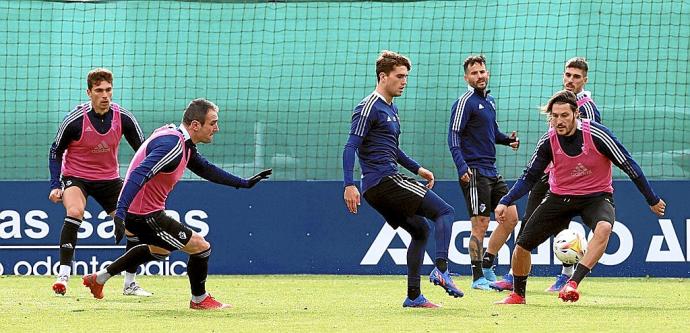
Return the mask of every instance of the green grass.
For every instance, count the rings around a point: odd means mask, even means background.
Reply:
[[[422,289],[427,298],[444,306],[440,309],[405,309],[401,307],[405,290],[405,276],[270,275],[266,276],[210,276],[207,283],[208,290],[221,301],[233,304],[233,308],[222,311],[193,311],[188,309],[189,295],[187,277],[172,277],[146,276],[138,278],[142,286],[156,294],[150,298],[137,298],[121,295],[122,277],[111,278],[105,289],[105,299],[93,299],[78,277],[72,277],[67,296],[54,296],[51,287],[53,277],[32,277],[0,276],[0,287],[5,295],[0,302],[0,326],[2,332],[164,332],[293,331],[308,332],[331,331],[364,332],[476,332],[511,331],[520,332],[564,330],[579,332],[687,332],[690,325],[690,279],[615,278],[590,278],[584,281],[580,289],[582,293],[579,303],[563,304],[555,295],[542,291],[552,282],[551,278],[530,278],[528,285],[527,306],[508,306],[491,304],[508,293],[468,291],[469,280],[466,276],[455,281],[467,293],[463,299],[452,299],[439,288],[423,281]]]

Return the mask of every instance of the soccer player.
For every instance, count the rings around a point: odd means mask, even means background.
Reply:
[[[508,145],[516,151],[520,145],[515,132],[508,136],[500,131],[496,119],[496,110],[494,98],[490,95],[488,90],[489,72],[486,67],[486,58],[481,55],[471,55],[463,62],[464,78],[470,88],[452,105],[448,139],[448,145],[456,167],[460,183],[465,199],[472,226],[469,244],[469,252],[471,260],[473,280],[472,289],[490,290],[490,282],[497,280],[493,270],[493,262],[498,251],[510,234],[517,223],[517,210],[515,206],[508,208],[506,223],[500,224],[492,234],[487,250],[482,256],[484,236],[488,228],[490,215],[501,197],[508,192],[507,186],[495,165],[496,155],[496,144]]]
[[[190,309],[220,309],[230,306],[217,301],[206,292],[205,285],[211,248],[209,243],[201,236],[185,225],[168,216],[164,211],[167,196],[182,176],[186,167],[203,178],[213,182],[239,188],[250,188],[271,174],[271,169],[265,170],[248,179],[243,179],[226,172],[211,163],[198,153],[196,143],[211,143],[214,135],[218,130],[218,106],[204,99],[197,99],[190,102],[186,109],[180,126],[168,125],[155,130],[136,152],[129,166],[122,191],[119,198],[115,215],[116,237],[121,238],[126,232],[129,237],[138,237],[142,244],[132,248],[105,269],[83,276],[83,284],[88,287],[95,298],[103,298],[103,287],[107,280],[125,270],[153,260],[164,260],[172,251],[181,250],[189,254],[187,269],[192,295]]]
[[[549,181],[549,190],[543,201],[535,210],[518,237],[512,260],[512,270],[514,274],[514,291],[498,304],[524,304],[527,279],[531,266],[530,251],[568,226],[572,217],[581,215],[583,223],[593,230],[593,236],[589,243],[587,252],[564,287],[560,291],[558,297],[564,301],[576,302],[579,298],[578,286],[596,264],[605,251],[615,219],[612,180],[612,163],[625,172],[644,196],[652,211],[659,216],[663,216],[667,204],[655,194],[639,166],[609,129],[591,120],[580,120],[576,96],[572,91],[562,90],[553,95],[545,109],[552,127],[541,138],[525,171],[508,193],[500,201],[495,210],[497,221],[502,224],[505,220],[507,207],[526,194],[542,176],[547,166],[552,163]]]
[[[360,193],[353,180],[355,155],[358,156],[362,173],[361,187],[364,197],[369,204],[383,216],[388,224],[395,229],[401,227],[410,234],[412,239],[407,251],[408,281],[407,297],[402,307],[435,308],[439,306],[429,301],[421,294],[420,283],[420,271],[430,227],[425,217],[434,221],[436,251],[435,266],[430,275],[431,282],[444,288],[448,294],[454,297],[463,297],[463,292],[456,287],[451,278],[448,269],[448,252],[455,210],[431,190],[434,184],[434,175],[406,154],[399,148],[400,115],[392,99],[401,95],[406,86],[411,64],[408,58],[392,51],[382,51],[376,62],[377,85],[374,91],[356,106],[352,115],[350,135],[343,152],[344,198],[347,208],[351,213],[356,214],[360,203]],[[428,181],[426,187],[415,180],[400,173],[398,168],[398,164]]]
[[[49,153],[50,189],[49,199],[55,203],[62,202],[66,210],[66,214],[60,236],[60,264],[57,279],[52,286],[54,293],[62,295],[66,294],[79,229],[82,222],[88,196],[92,196],[109,215],[113,216],[118,195],[123,185],[119,175],[118,148],[123,134],[134,151],[140,147],[144,139],[141,129],[132,113],[112,102],[113,88],[113,75],[109,70],[102,68],[95,68],[87,74],[87,92],[90,102],[77,105],[64,119],[59,128]],[[123,295],[148,296],[152,295],[140,287],[135,280],[137,266],[126,271]],[[138,239],[128,237],[126,249],[130,249],[139,244]]]
[[[566,63],[562,78],[564,89],[572,92],[576,94],[580,119],[589,119],[601,124],[600,112],[591,97],[591,93],[583,89],[588,79],[588,63],[583,57],[575,57],[570,59]],[[549,188],[548,181],[548,175],[549,167],[546,172],[535,184],[529,193],[528,200],[524,215],[522,221],[526,223],[536,208],[541,202],[545,196]],[[574,264],[563,264],[562,265],[562,272],[556,277],[556,281],[545,291],[549,292],[558,292],[573,274],[574,270]],[[513,277],[510,271],[508,274],[504,275],[503,279],[490,284],[491,288],[501,291],[513,289]]]

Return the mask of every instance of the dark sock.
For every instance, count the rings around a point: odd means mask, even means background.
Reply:
[[[471,261],[473,280],[474,281],[475,281],[483,277],[482,265],[482,261]]]
[[[193,296],[201,296],[206,293],[205,284],[208,272],[208,264],[211,248],[198,253],[190,255],[187,265],[187,272],[190,284],[191,290]]]
[[[482,261],[482,268],[492,268],[494,264],[494,261],[496,256],[497,255],[486,252],[485,251]]]
[[[126,252],[127,251],[128,251],[136,246],[140,245],[141,244],[138,237],[136,236],[127,236]],[[126,272],[129,273],[136,274],[139,265],[134,265],[126,268]]]
[[[421,280],[419,276],[413,277],[415,276],[408,276],[408,280],[407,295],[410,300],[414,300],[418,297],[419,297],[421,293],[420,286],[420,282]]]
[[[441,258],[436,258],[435,262],[436,268],[437,268],[443,273],[447,271],[448,269],[448,264],[447,259]]]
[[[135,268],[142,264],[155,259],[149,250],[148,245],[144,244],[140,244],[132,248],[126,252],[107,267],[106,270],[111,276],[114,276],[129,268],[133,267]]]
[[[77,241],[78,232],[80,225],[82,221],[77,218],[66,216],[63,223],[60,236],[60,250],[59,248],[60,264],[65,265],[71,266],[74,255],[76,245]]]
[[[584,278],[591,272],[591,269],[580,263],[581,264],[578,264],[572,277],[570,279],[574,281],[579,285]]]
[[[527,276],[519,276],[513,275],[514,281],[514,285],[513,283],[515,293],[523,297],[525,297],[526,292]]]
[[[412,300],[416,299],[421,294],[420,287],[420,269],[423,261],[425,248],[427,242],[426,238],[420,239],[415,239],[413,238],[408,248],[407,255],[407,262],[408,272],[407,276],[408,284],[408,297]]]

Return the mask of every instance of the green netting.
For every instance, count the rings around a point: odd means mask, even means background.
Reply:
[[[451,104],[466,88],[460,63],[471,53],[484,53],[488,59],[491,92],[497,99],[499,124],[504,131],[518,130],[523,145],[518,153],[499,146],[498,168],[507,179],[518,177],[546,123],[537,110],[560,87],[564,61],[573,56],[585,56],[590,63],[588,88],[602,112],[603,122],[615,132],[650,177],[657,179],[688,178],[690,174],[690,101],[689,92],[690,2],[679,0],[646,1],[530,1],[449,1],[353,2],[257,1],[235,2],[135,1],[84,2],[0,1],[0,179],[47,180],[47,153],[62,118],[75,104],[86,101],[85,74],[94,67],[107,67],[115,73],[115,101],[134,112],[146,133],[164,123],[179,122],[182,109],[193,98],[206,97],[221,107],[221,131],[214,144],[200,147],[207,158],[237,174],[248,175],[263,167],[274,167],[276,179],[318,180],[341,179],[341,153],[347,137],[351,110],[375,85],[374,62],[381,49],[395,50],[411,57],[413,68],[406,93],[395,101],[401,110],[403,134],[401,141],[406,152],[443,179],[455,179],[456,173],[446,143]],[[132,154],[124,141],[121,158],[124,168]]]

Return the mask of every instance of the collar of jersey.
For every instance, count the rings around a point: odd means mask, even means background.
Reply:
[[[391,101],[391,103],[388,103],[384,97],[379,93],[377,92],[379,91],[374,90],[373,93],[375,95],[385,103],[388,105],[392,105],[393,104],[392,102],[394,101]]]
[[[184,124],[180,124],[180,127],[179,125],[178,130],[182,133],[185,140],[186,141],[192,138],[186,129],[183,125]]]

